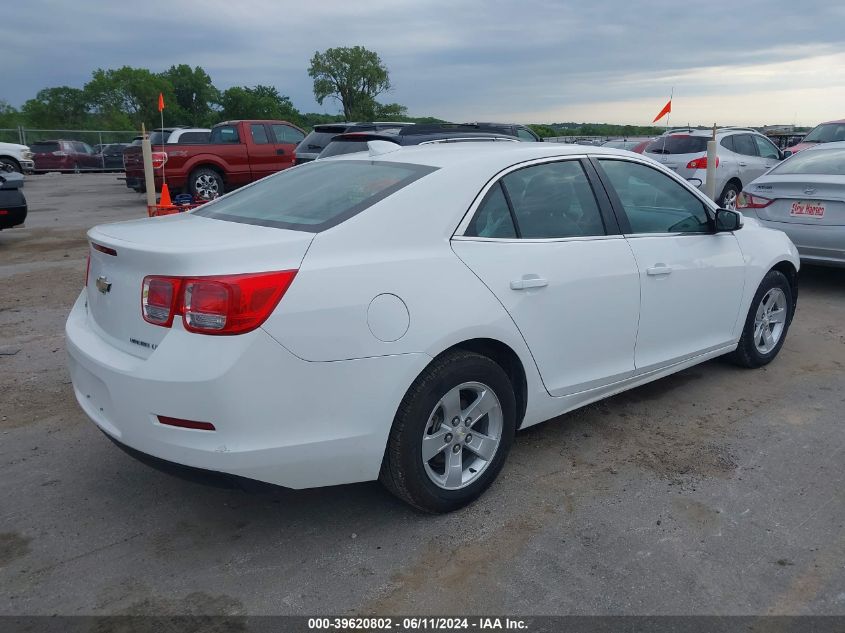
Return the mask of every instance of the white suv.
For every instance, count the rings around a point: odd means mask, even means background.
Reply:
[[[0,168],[4,165],[10,165],[14,171],[29,173],[34,169],[33,154],[28,146],[19,144],[0,142]]]
[[[760,176],[784,158],[783,154],[767,137],[749,128],[723,128],[717,130],[716,139],[718,143],[716,177],[715,200],[721,208],[735,209],[737,198],[744,186]],[[712,137],[712,130],[683,129],[670,131],[655,140],[645,148],[644,154],[668,167],[700,188],[704,189],[707,165],[707,143]]]

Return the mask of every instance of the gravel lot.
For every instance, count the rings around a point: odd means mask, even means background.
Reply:
[[[205,487],[173,478],[140,465],[113,446],[77,408],[65,366],[63,323],[84,279],[87,229],[97,223],[144,216],[145,201],[110,174],[29,177],[25,190],[31,208],[27,226],[0,233],[0,543],[0,614],[397,614],[845,614],[845,270],[802,270],[799,309],[780,357],[769,367],[751,372],[713,361],[520,433],[501,478],[477,504],[448,516],[421,516],[395,500],[374,483],[305,491],[275,490],[249,493]]]

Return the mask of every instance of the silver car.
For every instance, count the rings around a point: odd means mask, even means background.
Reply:
[[[715,200],[722,208],[735,209],[737,197],[746,185],[783,160],[783,153],[765,136],[749,128],[722,128],[717,131],[717,158]],[[656,139],[644,149],[644,154],[670,168],[703,190],[706,182],[707,156],[707,143],[712,137],[712,130],[700,130],[686,129],[671,131]]]
[[[737,207],[745,214],[756,218],[766,226],[784,231],[798,248],[801,259],[810,263],[845,267],[845,142],[830,142],[799,152],[746,186],[739,199]]]

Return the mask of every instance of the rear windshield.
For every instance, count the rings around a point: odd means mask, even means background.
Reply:
[[[319,154],[329,143],[333,137],[344,132],[347,126],[339,126],[334,128],[316,128],[305,137],[297,146],[297,152],[304,153],[310,153]]]
[[[366,140],[336,140],[329,143],[319,155],[320,159],[336,156],[365,151],[369,150]]]
[[[821,148],[817,149],[813,148],[794,155],[771,170],[770,174],[809,174],[845,176],[845,148],[827,149]]]
[[[310,162],[278,173],[205,205],[193,213],[200,216],[249,224],[313,232],[318,232],[339,224],[437,169],[433,167],[400,163],[344,160]]]
[[[670,136],[662,137],[655,140],[646,147],[645,152],[661,154],[689,154],[698,153],[706,151],[707,145],[708,137],[704,136],[678,135],[672,135]]]
[[[31,145],[30,150],[34,153],[48,153],[50,152],[59,151],[60,147],[58,142],[36,142]]]
[[[803,142],[813,142],[822,143],[840,141],[845,141],[845,124],[841,123],[820,124],[804,137]]]

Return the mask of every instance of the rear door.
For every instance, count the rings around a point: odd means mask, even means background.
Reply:
[[[254,181],[265,177],[275,172],[277,160],[276,147],[268,125],[263,123],[251,123],[246,126],[251,139],[249,151],[250,159],[250,165]]]
[[[644,163],[616,158],[599,158],[596,163],[602,174],[621,225],[636,260],[640,278],[641,300],[635,359],[637,373],[643,373],[730,344],[739,312],[745,277],[745,263],[736,238],[732,233],[714,233],[704,201],[669,175]]]
[[[220,124],[211,129],[210,144],[220,146],[215,152],[215,148],[208,148],[208,153],[216,153],[226,161],[226,176],[227,184],[236,185],[244,184],[252,181],[252,172],[250,166],[250,158],[251,144],[246,138],[242,138],[241,131],[243,127],[245,136],[250,133],[244,125]]]
[[[542,162],[510,171],[490,185],[459,236],[452,239],[453,250],[497,297],[517,325],[536,361],[545,386],[552,396],[561,396],[605,385],[632,376],[639,306],[639,284],[637,266],[630,247],[619,232],[606,197],[592,174],[591,165],[577,158]]]
[[[270,127],[275,143],[275,147],[276,159],[274,167],[274,171],[285,169],[294,165],[296,156],[295,152],[297,145],[306,137],[301,131],[289,125],[281,124],[271,124]]]

